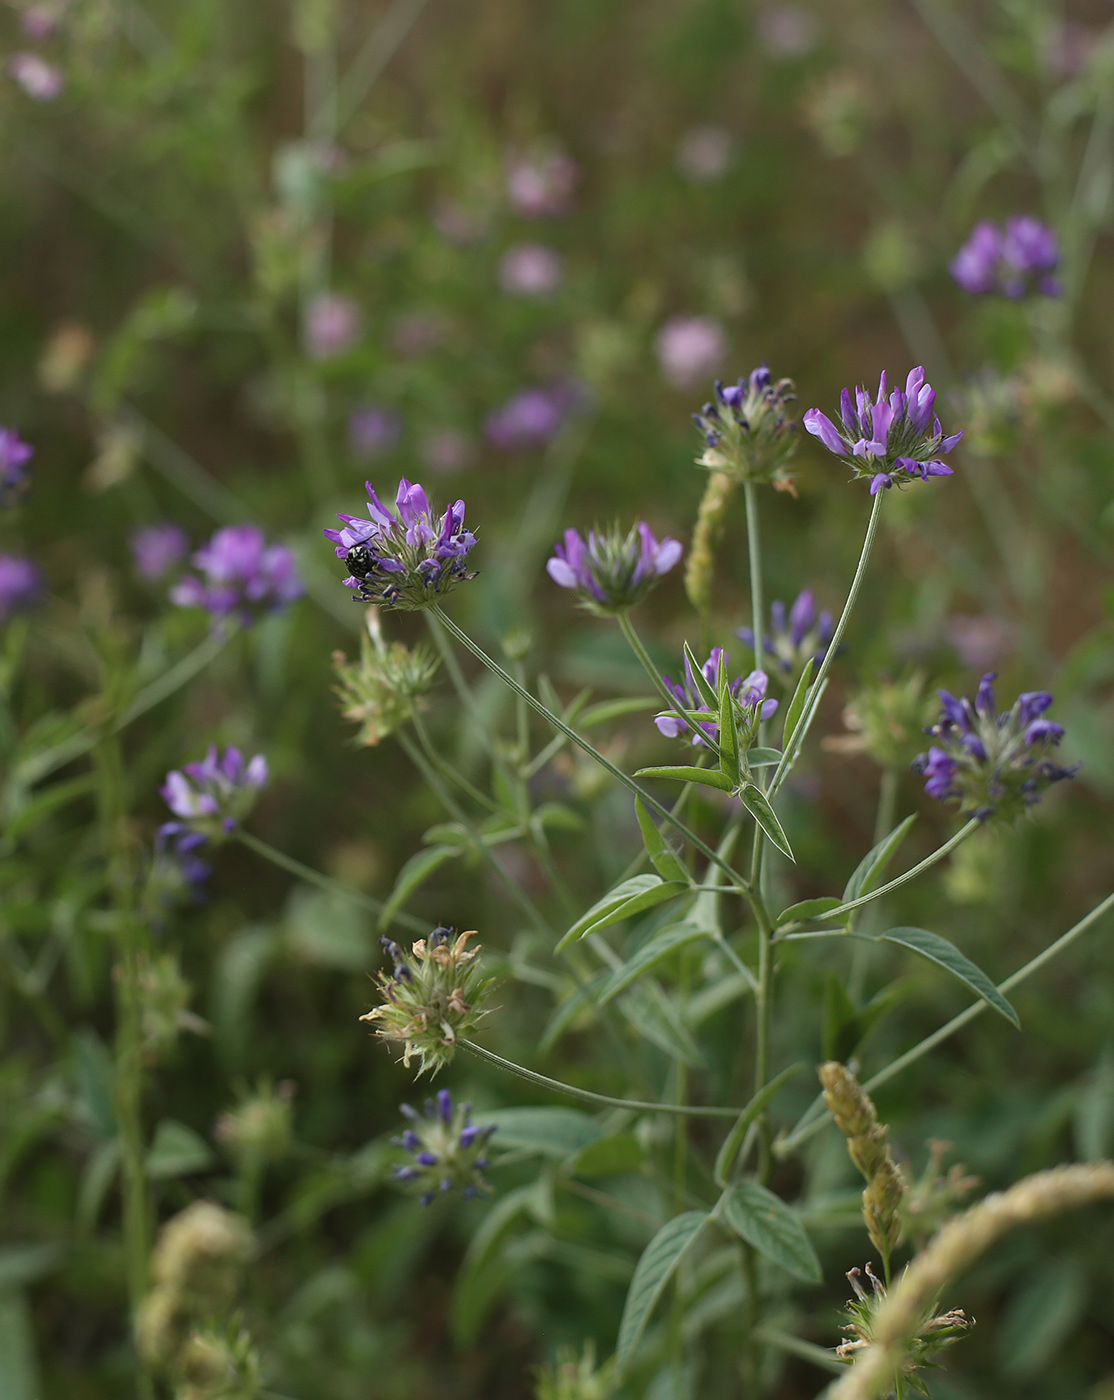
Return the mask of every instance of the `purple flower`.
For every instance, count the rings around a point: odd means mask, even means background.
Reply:
[[[1055,233],[1032,216],[1012,216],[1003,228],[988,222],[979,223],[953,260],[950,268],[953,278],[961,288],[973,295],[997,293],[1017,299],[1034,289],[1048,296],[1060,295],[1060,285],[1054,274],[1059,262],[1059,249]]]
[[[414,1162],[395,1166],[395,1181],[414,1185],[422,1204],[428,1206],[440,1195],[458,1189],[466,1199],[491,1190],[481,1173],[488,1164],[487,1144],[496,1126],[477,1127],[470,1123],[471,1104],[454,1105],[449,1089],[441,1089],[434,1100],[427,1100],[422,1115],[406,1104],[399,1107],[411,1126],[392,1142],[411,1153]]]
[[[142,896],[142,911],[154,926],[162,927],[166,914],[175,907],[200,903],[205,899],[207,883],[212,873],[211,865],[192,848],[180,849],[175,845],[175,833],[160,829],[155,838],[154,848],[146,874]]]
[[[606,532],[590,531],[586,541],[574,529],[568,529],[546,566],[549,576],[558,586],[576,591],[581,606],[597,615],[608,616],[626,612],[642,600],[681,558],[683,547],[677,540],[665,536],[659,543],[645,522],[639,522],[624,536],[616,527]]]
[[[506,174],[506,187],[508,198],[517,212],[528,217],[556,216],[567,213],[571,206],[573,192],[579,176],[578,166],[567,156],[559,152],[537,157],[516,159],[508,166]]]
[[[765,655],[775,662],[780,673],[794,681],[809,664],[820,664],[826,654],[833,631],[832,615],[827,609],[817,612],[812,591],[807,589],[801,592],[787,612],[784,602],[774,600],[770,609],[770,631],[763,639]],[[755,637],[752,628],[737,628],[737,636],[753,650]]]
[[[304,331],[306,353],[314,360],[323,361],[334,358],[347,350],[354,344],[361,330],[361,317],[359,309],[351,298],[336,293],[324,293],[313,298],[307,307]]]
[[[178,820],[166,823],[160,828],[160,836],[180,852],[188,852],[207,842],[218,844],[228,838],[249,813],[268,778],[268,765],[261,753],[246,763],[238,748],[229,746],[221,757],[215,744],[209,748],[204,760],[185,765],[183,770],[170,770],[160,793]]]
[[[679,389],[689,388],[719,369],[726,356],[726,337],[722,325],[709,317],[675,317],[666,322],[656,337],[655,349],[663,375],[672,386]]]
[[[993,686],[995,672],[982,675],[974,701],[939,691],[943,711],[938,722],[926,731],[938,741],[915,759],[912,767],[926,777],[925,792],[941,801],[959,801],[963,816],[983,820],[995,815],[1010,820],[1039,801],[1044,791],[1053,783],[1073,776],[1079,765],[1064,767],[1053,761],[1050,754],[1063,736],[1064,728],[1042,717],[1052,702],[1051,693],[1040,691],[1023,693],[1008,712],[998,714]]]
[[[172,522],[163,522],[135,530],[130,539],[136,573],[149,582],[160,582],[185,558],[189,545],[188,537],[180,526]]]
[[[512,294],[539,297],[547,296],[556,290],[562,281],[562,262],[558,252],[542,244],[530,243],[511,248],[504,254],[499,267],[499,283],[503,290]]]
[[[0,623],[6,622],[15,612],[30,609],[38,602],[44,587],[43,577],[37,565],[29,558],[0,553]]]
[[[567,384],[555,383],[545,387],[524,390],[513,396],[488,416],[485,425],[486,437],[496,448],[508,451],[539,445],[549,441],[558,431],[577,398],[575,388]]]
[[[699,126],[686,133],[679,144],[676,155],[676,163],[680,172],[686,179],[695,184],[709,183],[723,176],[727,171],[733,158],[735,142],[731,133],[722,127],[710,126]]]
[[[377,404],[363,404],[351,413],[348,423],[348,434],[350,443],[357,453],[365,458],[374,459],[390,451],[399,440],[402,429],[402,418],[397,410]]]
[[[946,437],[934,412],[935,392],[925,380],[924,367],[917,367],[908,374],[904,390],[887,391],[887,373],[882,373],[874,402],[863,385],[856,388],[854,398],[846,387],[842,392],[839,426],[818,409],[807,410],[802,419],[805,429],[853,469],[855,479],[870,479],[870,495],[894,485],[903,486],[913,479],[952,475],[952,468],[939,459],[959,442],[963,431]]]
[[[188,574],[171,589],[170,600],[179,606],[204,608],[217,620],[233,615],[246,627],[263,611],[280,611],[304,593],[293,555],[286,546],[278,544],[267,546],[262,532],[256,525],[225,526],[214,533],[210,541],[193,555],[192,562],[203,574],[203,579]]]
[[[718,647],[712,649],[707,661],[700,667],[701,677],[719,695],[725,686],[733,698],[741,739],[746,745],[753,741],[760,722],[777,712],[778,700],[766,698],[769,677],[761,670],[727,683],[728,657],[726,651]],[[704,700],[690,660],[686,653],[684,682],[675,682],[668,675],[662,676],[666,687],[676,698],[679,713],[671,711],[662,712],[655,717],[655,725],[665,737],[678,738],[692,731],[692,744],[718,743],[719,732],[718,713],[714,714]],[[708,715],[707,721],[696,716]]]
[[[37,54],[29,52],[20,52],[11,56],[8,63],[8,73],[22,88],[27,95],[37,101],[50,101],[57,97],[62,89],[64,81],[60,70],[48,63]]]
[[[422,487],[403,478],[396,493],[396,513],[383,505],[370,482],[365,483],[369,498],[367,518],[339,515],[344,524],[342,529],[324,529],[324,535],[334,543],[336,557],[345,561],[351,572],[343,584],[355,592],[359,601],[410,610],[419,609],[446,596],[458,583],[476,577],[467,567],[467,556],[476,543],[476,536],[464,526],[465,502],[458,499],[442,516],[436,516]]]
[[[423,439],[421,446],[422,461],[427,470],[439,476],[454,475],[472,464],[476,455],[476,448],[472,438],[466,433],[456,428],[443,428],[432,432]]]
[[[794,383],[788,379],[774,380],[764,363],[735,384],[726,385],[716,380],[714,400],[705,404],[699,413],[692,415],[704,441],[704,452],[697,462],[708,469],[751,481],[772,484],[777,489],[794,492],[793,481],[787,469],[797,446],[796,425],[790,415],[790,405],[796,398]]]
[[[16,430],[0,427],[0,508],[7,506],[20,497],[26,489],[27,483],[26,465],[34,453],[34,448],[21,440]]]

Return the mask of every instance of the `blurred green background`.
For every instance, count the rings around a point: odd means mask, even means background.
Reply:
[[[382,900],[444,810],[394,742],[360,750],[332,698],[331,652],[354,652],[362,619],[319,532],[339,509],[358,514],[369,475],[385,498],[403,474],[468,505],[480,575],[449,607],[493,651],[510,637],[563,696],[644,694],[645,683],[613,630],[572,610],[542,569],[560,529],[639,518],[687,540],[705,482],[690,416],[711,390],[763,361],[831,414],[841,386],[926,365],[946,428],[966,427],[954,477],[894,496],[819,728],[838,735],[848,698],[897,675],[971,694],[981,668],[1001,671],[1000,694],[1050,687],[1080,773],[1015,830],[986,832],[944,870],[891,901],[903,920],[940,928],[999,981],[1087,911],[1111,886],[1114,478],[1110,207],[1114,137],[1114,42],[1108,4],[698,0],[304,0],[301,4],[77,0],[3,11],[0,418],[35,446],[32,491],[0,542],[41,562],[50,586],[20,656],[9,624],[0,921],[0,1400],[106,1397],[133,1393],[112,1092],[114,913],[120,861],[138,862],[162,819],[161,778],[217,741],[267,753],[273,775],[250,828],[282,851]],[[242,1203],[236,1165],[213,1125],[238,1102],[290,1081],[293,1130],[267,1160],[255,1204],[259,1246],[241,1301],[273,1392],[306,1400],[514,1400],[534,1394],[529,1368],[589,1336],[608,1355],[645,1227],[606,1210],[556,1162],[527,1158],[493,1173],[492,1200],[423,1211],[390,1183],[399,1102],[423,1093],[358,1024],[380,956],[372,919],[232,845],[217,854],[207,902],[168,914],[154,945],[179,957],[196,1018],[152,1050],[142,1108],[160,1220],[199,1196]],[[914,1167],[937,1136],[991,1188],[1044,1165],[1114,1152],[1114,966],[1104,925],[1017,995],[1023,1034],[986,1017],[885,1088],[878,1107]],[[1114,1394],[1114,1226],[1098,1212],[1013,1238],[965,1284],[962,1305],[979,1319],[933,1394],[1097,1399]],[[198,546],[218,524],[253,520],[297,550],[308,597],[229,644],[202,675],[123,733],[118,812],[106,814],[104,757],[79,758],[36,787],[19,764],[104,716],[205,637],[205,620],[136,578],[127,541],[135,527],[175,519]],[[504,986],[485,1036],[501,1053],[606,1093],[629,1089],[590,1019],[539,1049],[540,1031],[571,988],[490,869],[469,858],[444,863],[406,904],[419,919],[477,929]],[[798,496],[763,496],[768,596],[840,606],[866,523],[866,495],[807,437],[799,451]],[[800,865],[776,872],[788,900],[837,890],[872,840],[880,769],[866,756],[815,744],[786,808]],[[863,1262],[852,1169],[831,1132],[774,1183],[804,1203],[829,1283],[784,1302],[784,1326],[827,1348],[837,1343],[844,1270]],[[639,848],[626,797],[565,754],[537,788],[573,816],[551,834],[553,861],[587,906]],[[976,220],[1037,213],[1062,240],[1063,298],[968,299],[947,267]],[[843,956],[801,943],[785,958],[776,1022],[778,1063],[822,1058],[824,980]],[[875,1069],[961,1008],[956,986],[895,957],[860,994],[900,974],[916,982],[859,1053]],[[630,1394],[733,1396],[734,1302],[726,1295],[692,1343],[705,1369]],[[748,668],[734,629],[750,619],[741,502],[720,557],[712,632]],[[737,1004],[696,1025],[709,1102],[739,1102]],[[677,571],[640,614],[640,627],[667,669],[698,634]],[[426,718],[439,743],[482,785],[489,765],[444,682]],[[458,1061],[443,1080],[482,1108],[539,1102],[528,1086]],[[667,746],[641,715],[597,731],[616,762],[666,762]],[[535,855],[522,843],[499,848],[499,862],[559,922],[569,919]],[[925,855],[953,826],[906,774],[897,813],[922,812],[905,855]],[[58,71],[62,90],[44,101],[13,76],[12,55],[31,52]],[[811,1397],[824,1374],[788,1355],[769,1393]],[[514,741],[507,700],[476,674],[480,704]],[[657,1189],[636,1171],[605,1185],[638,1208]],[[807,1073],[783,1097],[787,1126],[813,1097]],[[386,617],[389,637],[420,638],[420,619]],[[642,1046],[644,1073],[661,1082],[661,1052]]]

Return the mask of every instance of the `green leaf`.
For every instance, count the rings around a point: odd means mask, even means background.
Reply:
[[[691,668],[692,680],[700,699],[701,703],[715,714],[719,708],[719,696],[716,690],[707,680],[689,644],[684,642],[684,654]]]
[[[439,845],[419,852],[404,863],[400,871],[393,889],[380,915],[378,927],[382,929],[388,927],[395,914],[428,877],[449,860],[462,855],[462,847],[450,845]]]
[[[740,798],[772,843],[791,860],[795,860],[790,844],[771,805],[765,795],[758,786],[752,783],[746,783],[739,791]]]
[[[806,666],[799,680],[787,710],[783,728],[783,750],[788,752],[804,710],[809,688],[812,666]]]
[[[984,972],[946,939],[930,931],[913,927],[898,927],[879,934],[877,938],[909,948],[950,972],[1016,1027],[1020,1029],[1020,1021],[1014,1009]]]
[[[85,795],[96,786],[95,775],[83,775],[73,779],[56,783],[40,792],[14,815],[7,824],[5,834],[9,840],[16,841],[33,828],[69,803]]]
[[[807,1282],[821,1282],[822,1276],[819,1262],[798,1215],[773,1192],[753,1181],[743,1181],[726,1196],[722,1210],[723,1218],[744,1240],[794,1276]]]
[[[733,787],[738,785],[740,778],[739,737],[733,699],[730,688],[725,686],[719,701],[719,741],[720,749],[719,758],[721,774],[731,781]]]
[[[669,1056],[693,1068],[705,1068],[705,1060],[671,999],[655,981],[637,983],[619,1002],[621,1012],[645,1039],[658,1046]]]
[[[827,912],[838,907],[843,901],[832,896],[826,896],[801,901],[786,908],[776,917],[775,926],[780,927],[790,923],[804,922],[822,918]]]
[[[589,909],[566,933],[557,945],[557,951],[597,929],[605,927],[670,898],[688,889],[688,885],[677,881],[665,882],[657,875],[644,874],[622,882]]]
[[[635,811],[647,853],[653,865],[662,878],[669,881],[683,881],[691,884],[692,880],[688,870],[655,824],[640,797],[635,796]]]
[[[755,746],[747,751],[745,756],[750,768],[761,768],[776,765],[782,757],[782,752],[775,748]]]
[[[847,903],[871,892],[877,885],[888,864],[916,818],[916,814],[910,814],[864,857],[848,881],[843,893],[841,903]]]
[[[680,947],[699,938],[709,936],[706,930],[692,923],[684,922],[667,928],[638,949],[626,964],[611,975],[598,1001],[598,1005],[604,1005]]]
[[[190,1127],[171,1119],[163,1119],[156,1127],[152,1144],[147,1157],[147,1176],[157,1180],[187,1175],[208,1169],[215,1160],[214,1154],[207,1143]]]
[[[0,1400],[39,1400],[41,1385],[31,1313],[22,1291],[15,1289],[0,1290],[0,1387]]]
[[[564,1165],[564,1170],[575,1176],[603,1176],[627,1174],[638,1170],[644,1158],[644,1149],[636,1136],[632,1132],[624,1131],[601,1138],[590,1144]]]
[[[716,788],[726,792],[733,792],[736,784],[717,770],[699,768],[692,766],[646,767],[637,771],[635,777],[663,778],[683,782],[692,782]]]
[[[578,1153],[601,1136],[601,1129],[595,1120],[585,1113],[564,1107],[522,1107],[503,1109],[476,1115],[474,1120],[480,1126],[496,1125],[497,1130],[492,1140],[492,1147],[522,1149],[562,1161]]]
[[[792,1065],[783,1071],[756,1093],[744,1108],[735,1124],[721,1146],[714,1165],[714,1179],[721,1188],[725,1188],[746,1132],[788,1080],[799,1072],[801,1065]]]
[[[53,1270],[61,1261],[65,1253],[63,1245],[57,1242],[25,1245],[7,1245],[0,1248],[0,1291],[18,1288],[37,1280]]]
[[[824,985],[822,1023],[822,1047],[824,1059],[844,1062],[849,1059],[859,1039],[858,1011],[847,991],[842,977],[833,972],[828,972]]]
[[[695,1240],[710,1216],[705,1211],[690,1211],[675,1217],[659,1230],[640,1257],[626,1300],[616,1348],[616,1363],[618,1374],[623,1375],[654,1307],[683,1256]]]
[[[596,704],[585,710],[579,721],[578,728],[585,730],[617,718],[633,713],[656,709],[660,708],[660,701],[653,697],[639,697],[612,700]]]

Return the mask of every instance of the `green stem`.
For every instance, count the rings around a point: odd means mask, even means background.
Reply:
[[[911,869],[869,893],[839,906],[823,915],[824,920],[834,919],[876,900],[915,878],[943,858],[982,826],[978,819],[971,819],[945,843]]]
[[[502,816],[507,815],[506,810],[495,801],[480,790],[462,773],[439,754],[434,745],[416,706],[411,716],[414,729],[422,748],[430,764],[447,780],[457,786],[479,805],[486,808],[492,814]],[[514,812],[513,816],[519,818],[520,814]]]
[[[521,686],[452,621],[439,605],[433,603],[432,610],[454,637],[555,728],[572,741],[667,822],[723,871],[744,891],[747,887],[747,881],[661,803],[655,799],[561,719]]]
[[[238,827],[234,838],[253,852],[289,873],[380,917],[385,907],[384,903],[371,896],[350,888],[293,858],[243,829]],[[397,924],[423,936],[429,934],[429,924],[403,911],[396,911],[388,924]]]
[[[429,610],[423,610],[423,617],[458,697],[472,721],[478,738],[490,756],[496,757],[496,747],[488,730],[486,720],[479,709],[474,695],[462,671],[443,629]]]
[[[881,775],[875,825],[872,846],[877,846],[894,828],[900,775],[894,767],[885,767]],[[862,997],[871,945],[864,941],[857,941],[852,951],[848,988],[852,1002],[857,1004]],[[876,917],[878,912],[876,908],[872,913]]]
[[[743,486],[748,546],[751,597],[752,627],[754,635],[754,669],[764,671],[764,612],[758,510],[754,482],[744,478]]]
[[[664,702],[668,711],[678,715],[683,721],[684,717],[679,711],[677,698],[668,689],[629,619],[629,613],[618,614],[617,620],[629,645]],[[704,735],[708,748],[718,757],[719,751],[718,744]]]
[[[863,1088],[869,1092],[883,1084],[929,1052],[984,1012],[989,1004],[980,999],[885,1067],[864,1083]],[[1114,907],[1113,892],[1066,932],[998,986],[998,990],[1004,995],[1025,981],[1072,943],[1104,915]],[[828,1120],[821,1096],[817,1096],[796,1127],[777,1147],[777,1155],[781,1157],[789,1154],[823,1128]]]
[[[874,497],[870,517],[856,570],[840,617],[816,676],[809,689],[805,705],[791,744],[787,747],[768,787],[767,794],[772,800],[791,768],[791,751],[799,750],[813,721],[826,678],[840,646],[845,629],[862,584],[878,527],[885,490],[879,490]]]
[[[667,1104],[617,1098],[578,1088],[547,1077],[504,1058],[466,1039],[458,1039],[457,1046],[499,1068],[516,1075],[530,1082],[564,1095],[602,1106],[636,1112],[661,1113],[694,1117],[737,1118],[738,1110],[727,1107]]]

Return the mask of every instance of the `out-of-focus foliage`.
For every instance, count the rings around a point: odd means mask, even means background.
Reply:
[[[633,1265],[662,1220],[689,1207],[667,1183],[686,1136],[658,1118],[629,1123],[536,1104],[545,1093],[459,1054],[442,1080],[495,1122],[489,1197],[419,1205],[392,1180],[410,1078],[361,1027],[390,917],[478,930],[499,989],[481,1036],[498,1053],[602,1094],[671,1097],[686,1078],[713,1105],[747,1102],[744,987],[726,963],[711,993],[686,995],[707,950],[680,939],[600,1017],[581,985],[609,973],[594,952],[554,961],[554,942],[643,849],[629,796],[566,747],[526,774],[521,761],[552,738],[463,657],[476,709],[461,705],[446,662],[399,745],[352,692],[364,745],[336,704],[331,654],[357,655],[365,621],[320,530],[406,476],[444,502],[466,497],[479,577],[450,600],[453,616],[578,722],[623,769],[669,761],[642,675],[607,624],[573,609],[543,570],[559,532],[645,517],[659,536],[688,539],[708,480],[690,413],[761,361],[831,413],[841,386],[924,364],[963,439],[952,479],[896,493],[816,729],[852,743],[811,744],[782,801],[798,864],[772,873],[783,905],[839,890],[885,817],[917,812],[909,864],[950,834],[949,819],[905,770],[932,686],[971,694],[980,671],[999,670],[1003,695],[1049,686],[1081,771],[1028,819],[961,845],[940,882],[911,884],[890,899],[895,922],[939,926],[999,982],[1111,889],[1114,776],[1114,260],[1111,256],[1114,34],[1098,0],[890,4],[732,0],[303,0],[266,7],[206,0],[44,0],[3,11],[0,421],[34,446],[26,499],[0,516],[0,552],[34,558],[46,580],[38,608],[0,621],[0,1036],[0,1392],[9,1400],[145,1395],[128,1310],[146,1296],[156,1227],[209,1199],[254,1240],[242,1286],[203,1297],[161,1379],[186,1396],[275,1394],[305,1400],[602,1398]],[[1114,959],[1103,923],[1013,995],[1023,1030],[986,1015],[876,1094],[898,1161],[919,1177],[942,1137],[988,1188],[1065,1159],[1114,1155]],[[980,1324],[949,1353],[939,1397],[1104,1395],[1114,1382],[1112,1226],[1097,1212],[1012,1238],[970,1275],[962,1303]],[[855,1058],[869,1074],[965,1006],[957,984],[893,947],[853,960],[842,946],[784,943],[772,1034],[778,1064]],[[863,1265],[856,1173],[831,1129],[776,1167],[774,1189],[800,1202],[827,1281],[804,1290],[770,1267],[764,1382],[785,1400],[817,1394],[825,1373],[788,1335],[835,1347],[850,1267]],[[218,627],[135,570],[128,539],[169,519],[200,549],[218,527],[251,523],[295,551],[307,596],[243,629]],[[805,438],[792,465],[798,492],[762,496],[768,594],[839,609],[862,537],[865,498],[839,461]],[[287,856],[281,869],[234,836],[191,875],[157,846],[165,773],[203,757],[210,743],[266,754],[271,774],[247,833]],[[636,1368],[624,1394],[736,1396],[744,1286],[734,1245],[701,1256],[672,1321],[696,1365]],[[975,222],[1038,213],[1060,236],[1063,296],[967,298],[947,270]],[[729,500],[704,633],[745,670],[749,600],[742,501]],[[700,640],[676,570],[642,609],[662,670]],[[791,1127],[815,1094],[804,1073],[774,1102],[774,1127]],[[652,911],[612,939],[621,961],[661,930]],[[434,647],[419,618],[386,615],[386,641]],[[443,756],[496,805],[445,787]],[[689,1144],[714,1156],[716,1124],[696,1123]],[[712,829],[715,800],[693,800],[689,820]]]

